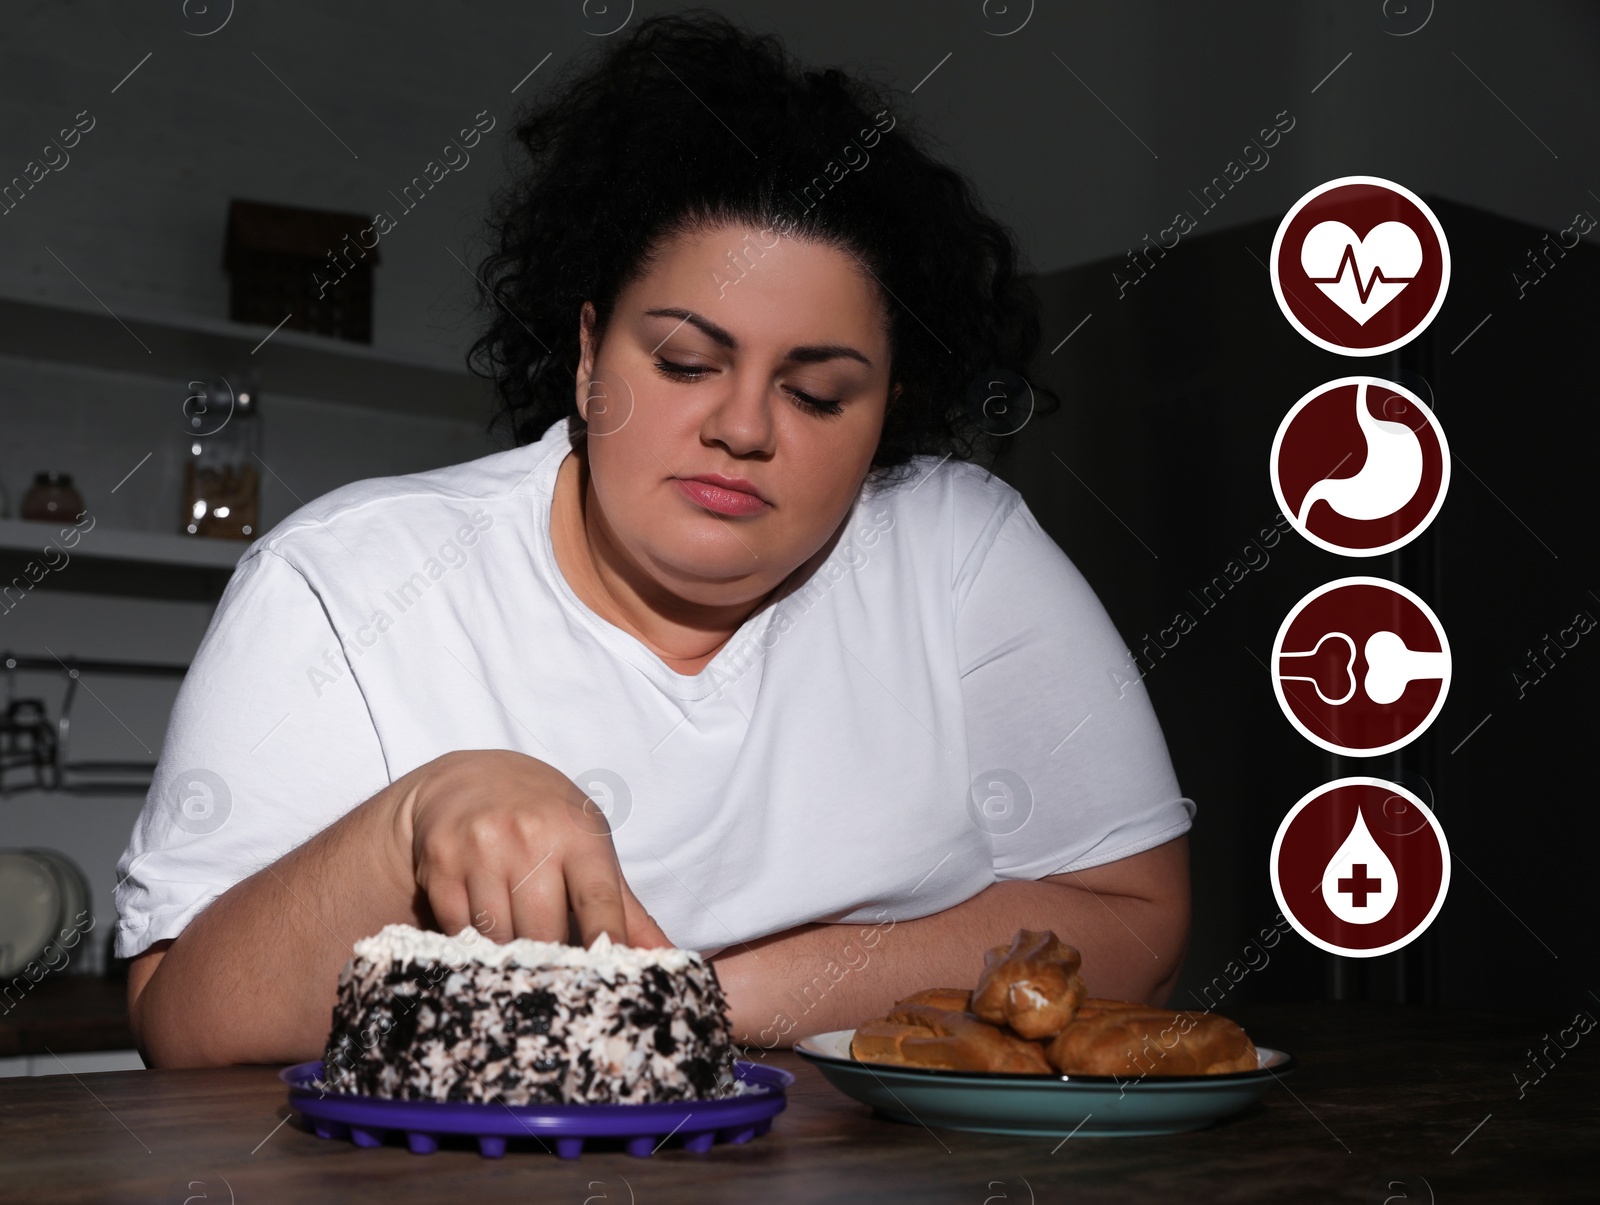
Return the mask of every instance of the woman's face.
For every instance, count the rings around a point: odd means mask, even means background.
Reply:
[[[583,306],[576,399],[587,423],[586,452],[593,496],[586,522],[592,535],[636,569],[684,602],[724,608],[764,597],[822,546],[845,519],[877,449],[890,387],[889,347],[875,284],[843,251],[745,227],[725,227],[667,244],[652,271],[620,293],[601,347],[594,347],[592,305]],[[759,495],[695,495],[683,480],[705,474],[742,479]]]

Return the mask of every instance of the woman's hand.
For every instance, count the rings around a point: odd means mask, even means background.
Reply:
[[[436,924],[454,935],[470,924],[499,942],[518,937],[566,941],[571,911],[583,945],[605,932],[616,942],[651,948],[672,945],[625,883],[604,816],[574,783],[543,761],[508,751],[456,751],[415,768],[207,905],[174,940],[157,942],[129,967],[129,1014],[140,1047],[155,1066],[304,1062],[323,1051],[338,978],[355,942],[391,923]]]
[[[464,750],[447,753],[412,771],[396,802],[396,834],[400,852],[443,932],[453,934],[470,925],[499,942],[519,938],[561,942],[569,940],[569,913],[584,947],[605,931],[615,943],[647,947],[673,946],[624,880],[605,816],[575,783],[546,762],[510,750]]]

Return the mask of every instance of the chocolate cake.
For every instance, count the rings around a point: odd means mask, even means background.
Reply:
[[[715,1098],[739,1094],[727,1007],[715,970],[693,950],[622,947],[603,934],[588,948],[522,939],[496,944],[469,928],[454,937],[391,924],[375,935],[358,941],[341,975],[323,1067],[327,1090],[396,1099],[524,1104],[551,1103],[638,1103]]]

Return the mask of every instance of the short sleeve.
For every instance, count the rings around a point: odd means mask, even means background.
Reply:
[[[175,937],[217,896],[297,846],[390,782],[386,763],[368,711],[321,601],[302,575],[281,556],[264,548],[245,559],[230,580],[175,700],[152,785],[118,867],[116,955],[131,958],[159,940]]]
[[[1180,792],[1161,730],[1145,690],[1129,669],[1129,653],[1089,583],[1019,498],[986,549],[974,548],[977,565],[958,584],[956,623],[975,817],[991,836],[996,878],[1032,879],[1103,864],[1152,848],[1188,832],[1196,806]]]

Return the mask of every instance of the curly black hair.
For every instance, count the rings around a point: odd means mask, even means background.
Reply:
[[[516,446],[532,442],[563,416],[576,416],[575,374],[579,358],[578,312],[585,299],[594,303],[600,338],[622,288],[649,271],[661,246],[679,236],[734,222],[838,248],[855,256],[877,279],[888,324],[893,391],[870,474],[882,482],[920,453],[974,460],[993,455],[1031,416],[1059,407],[1059,397],[1025,376],[1041,338],[1037,296],[1018,275],[1016,242],[1008,229],[982,210],[970,181],[930,155],[902,111],[890,104],[899,91],[837,70],[800,70],[774,35],[752,35],[712,10],[696,9],[649,18],[605,48],[597,64],[574,63],[516,119],[512,183],[499,195],[489,229],[493,248],[478,271],[489,326],[468,353],[469,368],[495,382],[499,399],[489,433]]]

